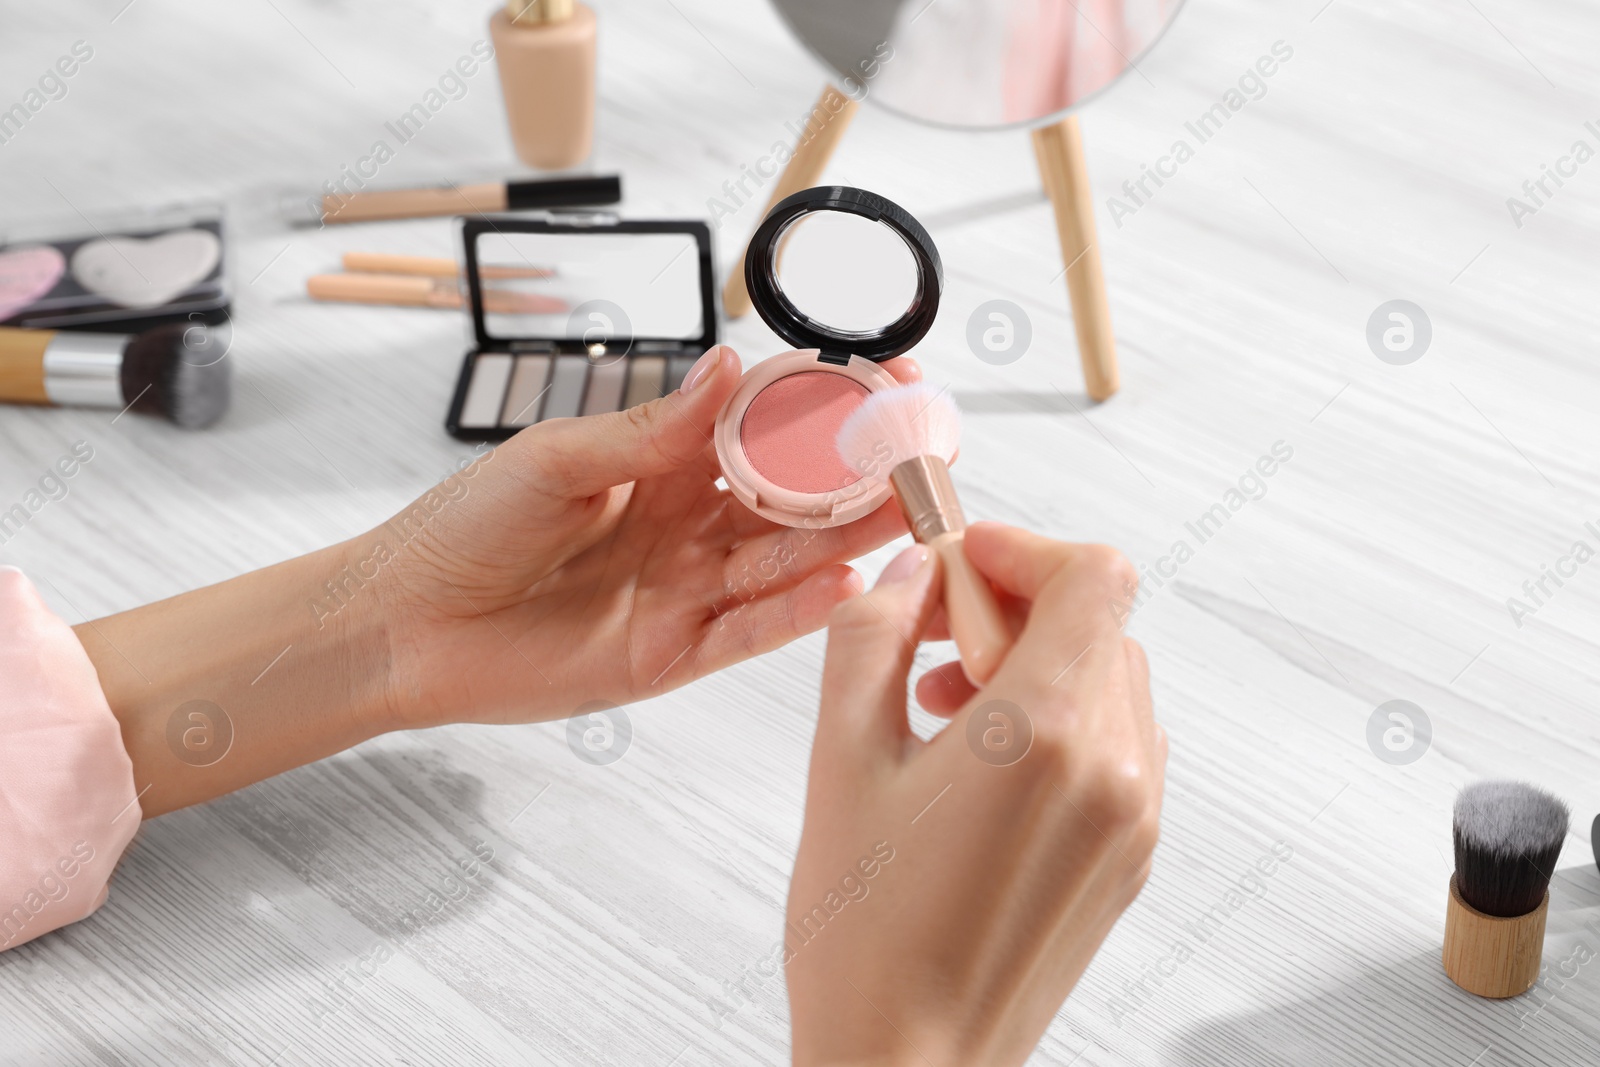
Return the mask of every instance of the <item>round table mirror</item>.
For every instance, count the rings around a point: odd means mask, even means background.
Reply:
[[[985,128],[1044,125],[1095,96],[1135,66],[1170,24],[1183,0],[773,0],[775,7],[798,39],[841,79],[841,89],[854,100],[869,97],[890,110],[919,121],[952,127]]]

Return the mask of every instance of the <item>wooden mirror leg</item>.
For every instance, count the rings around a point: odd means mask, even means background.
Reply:
[[[757,222],[785,197],[816,184],[855,112],[859,104],[830,84],[825,89],[811,113],[804,138],[795,148]],[[722,292],[724,314],[730,318],[739,318],[752,308],[744,280],[744,253],[742,250]]]
[[[1105,401],[1119,389],[1118,366],[1093,213],[1093,204],[1077,117],[1070,116],[1057,123],[1031,131],[1043,185],[1053,205],[1073,316],[1086,390],[1093,401]]]

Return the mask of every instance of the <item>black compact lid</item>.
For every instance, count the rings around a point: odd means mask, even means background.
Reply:
[[[683,235],[691,238],[692,250],[685,246],[669,263],[639,262],[638,267],[656,278],[688,254],[698,261],[694,287],[700,313],[698,333],[667,335],[640,323],[637,333],[631,323],[617,335],[605,338],[613,355],[674,349],[699,353],[717,344],[717,318],[710,228],[701,220],[629,220],[604,212],[578,213],[552,213],[532,216],[471,216],[460,219],[468,298],[476,342],[481,351],[535,344],[558,352],[593,352],[584,337],[492,333],[485,303],[486,286],[478,247],[480,237],[537,234],[582,238],[586,236]],[[592,302],[610,304],[604,299]]]
[[[863,189],[841,186],[820,186],[796,192],[774,206],[751,237],[745,259],[745,283],[754,308],[771,329],[798,349],[820,349],[823,361],[845,364],[852,353],[879,363],[909,350],[927,334],[936,315],[942,291],[942,262],[930,235],[914,217],[892,201]],[[852,331],[833,328],[806,315],[785,294],[777,276],[778,249],[788,228],[805,216],[826,210],[853,214],[886,226],[903,240],[915,260],[918,276],[915,297],[897,320],[871,331]]]

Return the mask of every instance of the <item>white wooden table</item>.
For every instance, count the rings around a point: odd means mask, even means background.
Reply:
[[[1162,841],[1150,885],[1113,933],[1037,1051],[1039,1064],[1600,1064],[1600,962],[1536,1000],[1490,1003],[1459,993],[1439,971],[1452,799],[1460,784],[1485,776],[1529,777],[1571,801],[1576,819],[1553,886],[1547,966],[1600,953],[1600,880],[1585,836],[1600,802],[1600,566],[1583,567],[1519,628],[1505,606],[1597,518],[1600,161],[1581,166],[1519,229],[1505,204],[1600,118],[1599,10],[1577,3],[1192,0],[1154,54],[1082,118],[1101,202],[1186,138],[1195,152],[1131,215],[1099,216],[1124,392],[1097,409],[1083,401],[1053,232],[1024,134],[954,135],[864,109],[828,176],[885,193],[922,217],[941,246],[950,283],[938,325],[917,354],[970,413],[958,478],[970,513],[1117,545],[1152,568],[1182,539],[1195,551],[1144,598],[1130,628],[1149,648],[1159,715],[1173,743]],[[798,831],[822,644],[815,638],[635,709],[630,751],[606,768],[574,759],[560,724],[397,735],[142,828],[98,916],[0,957],[0,1059],[8,1063],[483,1063],[740,1065],[787,1062],[787,1012],[779,980],[720,1027],[709,1003],[775,940]],[[311,305],[302,285],[348,249],[452,254],[444,219],[290,233],[271,212],[281,193],[310,194],[356,159],[484,33],[488,6],[393,2],[80,0],[9,8],[0,37],[0,105],[7,106],[79,38],[95,50],[69,87],[0,150],[0,202],[9,221],[200,197],[224,199],[235,223],[237,407],[214,431],[188,435],[155,420],[62,410],[0,409],[0,504],[14,502],[75,439],[93,442],[97,458],[3,549],[73,623],[203,585],[364,530],[410,499],[468,451],[441,430],[466,331],[455,314]],[[594,168],[624,173],[629,215],[694,216],[811,105],[822,75],[756,0],[601,0],[601,114]],[[495,74],[484,71],[381,171],[385,185],[512,173]],[[968,315],[994,297],[1027,309],[1033,347],[1007,367],[980,362],[964,342]],[[1434,336],[1423,358],[1402,367],[1377,360],[1364,336],[1373,310],[1399,297],[1425,308]],[[1413,700],[1432,720],[1432,748],[1407,766],[1378,759],[1365,734],[1375,707]],[[1203,145],[1186,129],[1280,40],[1293,56]],[[1188,528],[1279,441],[1293,454],[1203,545]],[[1293,854],[1202,941],[1186,927],[1222,903],[1276,843]],[[440,913],[414,918],[480,841],[494,856]],[[719,257],[729,263],[760,211],[753,202],[717,232]],[[753,318],[726,331],[749,360],[779,347]]]

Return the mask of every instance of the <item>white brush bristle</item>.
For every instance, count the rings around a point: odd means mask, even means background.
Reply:
[[[836,437],[836,447],[843,462],[853,470],[869,477],[886,477],[893,467],[912,458],[927,455],[936,456],[949,463],[959,448],[961,421],[959,410],[946,392],[927,384],[919,383],[872,393],[860,407],[847,418]]]

